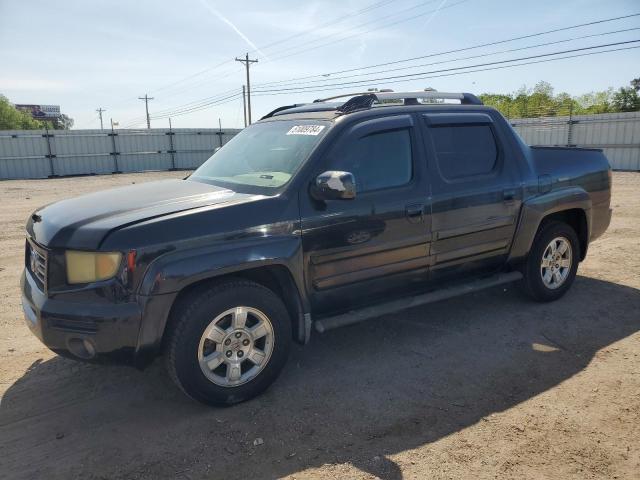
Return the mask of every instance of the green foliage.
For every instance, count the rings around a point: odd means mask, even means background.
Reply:
[[[613,98],[612,103],[615,108],[619,111],[624,112],[636,111],[640,110],[640,97],[637,92],[635,88],[631,87],[626,88],[622,86],[617,92],[613,94]]]
[[[632,88],[620,88],[617,92],[610,88],[606,91],[592,92],[576,97],[563,92],[555,94],[553,87],[547,82],[542,81],[536,84],[533,89],[529,89],[525,86],[510,94],[496,94],[486,93],[480,95],[480,99],[487,105],[492,106],[501,112],[506,118],[530,118],[544,116],[559,116],[636,111],[640,110],[640,97],[637,91],[640,87],[640,79],[636,79],[631,82]]]
[[[17,109],[9,102],[7,98],[0,94],[0,130],[21,130],[44,129],[46,125],[46,122],[39,121],[32,118],[30,114],[21,111]]]

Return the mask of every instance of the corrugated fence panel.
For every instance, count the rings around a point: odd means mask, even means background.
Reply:
[[[35,178],[45,178],[51,174],[50,163],[48,156],[47,138],[43,136],[47,133],[43,130],[20,131],[0,131],[0,179]]]
[[[226,143],[225,138],[230,139],[237,131],[230,135],[225,133],[221,135],[219,131],[211,131],[191,129],[182,129],[179,133],[177,130],[174,136],[174,147],[178,153],[176,155],[176,168],[189,169],[193,169],[198,167],[212,155],[215,149]]]
[[[120,172],[137,172],[149,170],[168,170],[172,168],[170,154],[163,152],[146,152],[144,153],[125,153],[118,156],[118,164]]]
[[[87,174],[101,174],[112,173],[115,169],[112,153],[112,140],[105,132],[98,130],[84,130],[77,133],[73,131],[64,131],[56,132],[55,136],[51,138],[52,151],[55,155],[53,161],[55,174],[61,176]]]
[[[34,131],[0,131],[0,179],[27,178],[44,178],[55,175],[102,174],[116,171],[133,172],[149,170],[186,169],[196,168],[212,155],[216,148],[225,144],[241,130],[235,129],[152,129],[146,130],[108,130]],[[613,168],[640,171],[640,112],[625,113],[520,119],[510,119],[511,123],[526,143],[533,145],[572,145],[596,148],[603,148]]]
[[[531,145],[563,146],[568,145],[595,148],[602,148],[613,169],[640,171],[640,112],[629,112],[565,117],[532,118],[522,119],[510,119],[511,123],[525,142]]]
[[[149,170],[192,169],[197,167],[213,154],[215,148],[226,143],[241,130],[235,129],[180,129],[174,130],[153,129],[149,130],[87,130],[53,131],[0,131],[0,179],[27,178],[45,178],[51,176],[94,174],[108,174],[116,171],[133,172]]]
[[[194,152],[181,152],[176,155],[175,159],[176,169],[195,169],[197,168],[208,159],[211,155],[210,153]]]

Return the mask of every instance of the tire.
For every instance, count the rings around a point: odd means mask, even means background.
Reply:
[[[552,221],[542,225],[537,233],[530,251],[522,269],[523,277],[522,285],[525,293],[533,299],[540,302],[548,302],[556,300],[563,296],[571,286],[575,278],[580,258],[580,247],[577,235],[573,228],[564,222]],[[566,244],[571,251],[562,250]],[[557,249],[553,252],[552,241]]]
[[[253,398],[265,390],[275,381],[285,364],[289,353],[292,335],[289,315],[281,299],[273,292],[260,284],[243,280],[235,280],[196,290],[182,299],[171,315],[165,353],[165,358],[169,374],[177,385],[189,396],[205,404],[222,406],[234,404]]]

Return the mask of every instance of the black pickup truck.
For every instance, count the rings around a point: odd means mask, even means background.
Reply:
[[[49,205],[34,212],[28,220],[22,304],[28,326],[52,351],[81,360],[121,362],[143,367],[161,353],[175,382],[191,397],[210,404],[229,404],[249,399],[266,389],[277,377],[287,358],[292,341],[307,343],[313,329],[319,332],[479,289],[517,280],[535,301],[555,301],[569,289],[591,242],[607,229],[610,219],[611,170],[601,150],[526,146],[501,115],[472,95],[430,92],[386,93],[352,95],[346,102],[330,99],[279,108],[244,130],[184,180],[165,180],[98,192]]]

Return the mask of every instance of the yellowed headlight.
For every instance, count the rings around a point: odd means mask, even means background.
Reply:
[[[66,260],[67,280],[69,284],[88,283],[108,279],[116,275],[122,260],[122,253],[100,253],[77,251],[66,251],[65,256]]]

